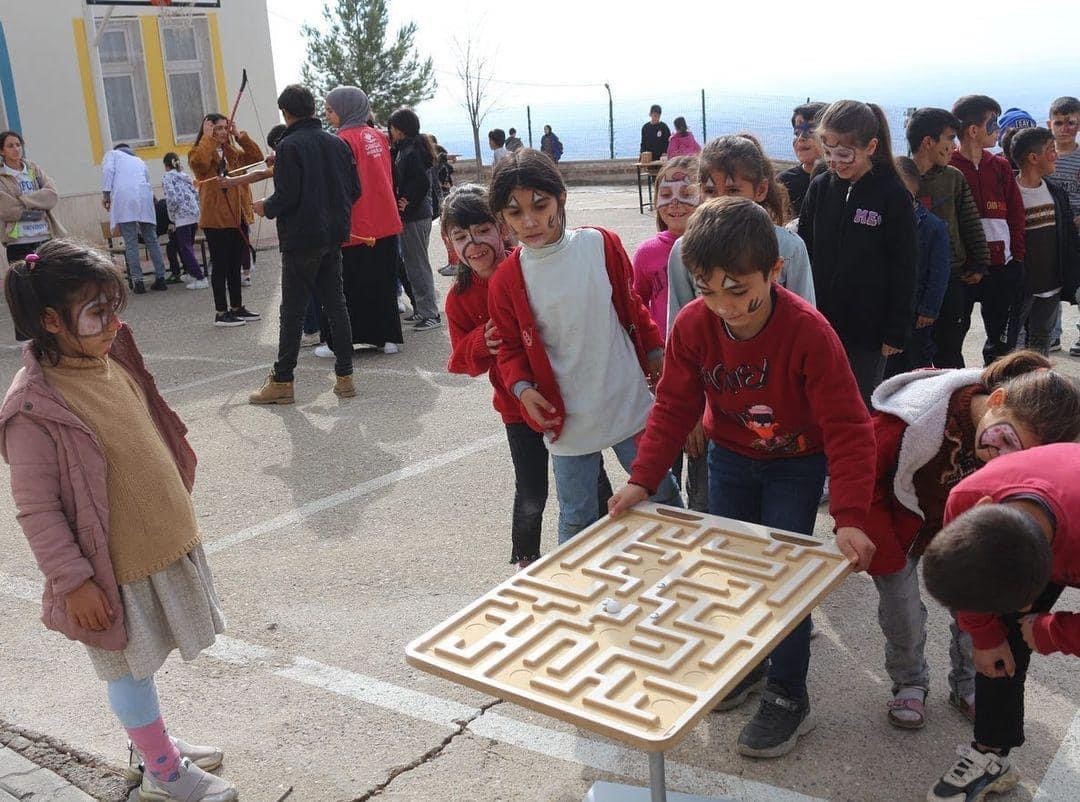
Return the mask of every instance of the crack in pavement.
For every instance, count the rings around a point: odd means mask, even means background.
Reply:
[[[384,781],[352,800],[352,802],[366,802],[381,794],[398,778],[436,759],[457,738],[468,730],[469,725],[485,714],[489,710],[504,701],[500,699],[495,699],[490,702],[480,706],[476,713],[467,719],[456,721],[457,729],[451,733],[439,743],[406,765],[397,767],[392,770]]]

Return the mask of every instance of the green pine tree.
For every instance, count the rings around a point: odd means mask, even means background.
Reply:
[[[415,105],[434,96],[436,85],[431,57],[421,60],[412,43],[417,26],[411,22],[399,29],[391,42],[387,43],[388,3],[384,0],[329,0],[323,10],[326,32],[305,24],[300,31],[307,41],[307,62],[302,69],[302,81],[318,95],[324,96],[337,85],[359,86],[368,96],[375,116],[382,121],[398,107]]]

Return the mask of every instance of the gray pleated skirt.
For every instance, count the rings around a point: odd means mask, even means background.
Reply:
[[[224,632],[226,624],[213,584],[213,580],[202,546],[198,545],[190,552],[163,569],[143,579],[120,586],[128,641],[123,651],[112,651],[86,646],[96,673],[102,680],[111,681],[130,674],[137,679],[149,678],[160,668],[173,650],[178,650],[185,661],[193,660],[200,652],[213,644],[217,634]]]

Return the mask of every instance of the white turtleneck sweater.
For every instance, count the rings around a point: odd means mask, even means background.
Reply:
[[[642,431],[653,401],[631,341],[621,325],[611,299],[612,291],[605,263],[603,236],[594,229],[567,230],[559,241],[541,248],[522,247],[520,261],[530,304],[566,408],[566,418],[559,440],[547,444],[552,455],[571,456],[598,452]]]

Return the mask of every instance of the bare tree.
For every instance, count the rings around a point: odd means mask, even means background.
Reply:
[[[464,42],[454,39],[455,48],[457,52],[457,73],[462,85],[464,96],[461,104],[467,112],[472,129],[474,142],[476,175],[479,181],[482,167],[480,130],[486,117],[494,106],[494,99],[490,97],[490,86],[492,81],[493,69],[489,56],[480,52],[470,34]]]

